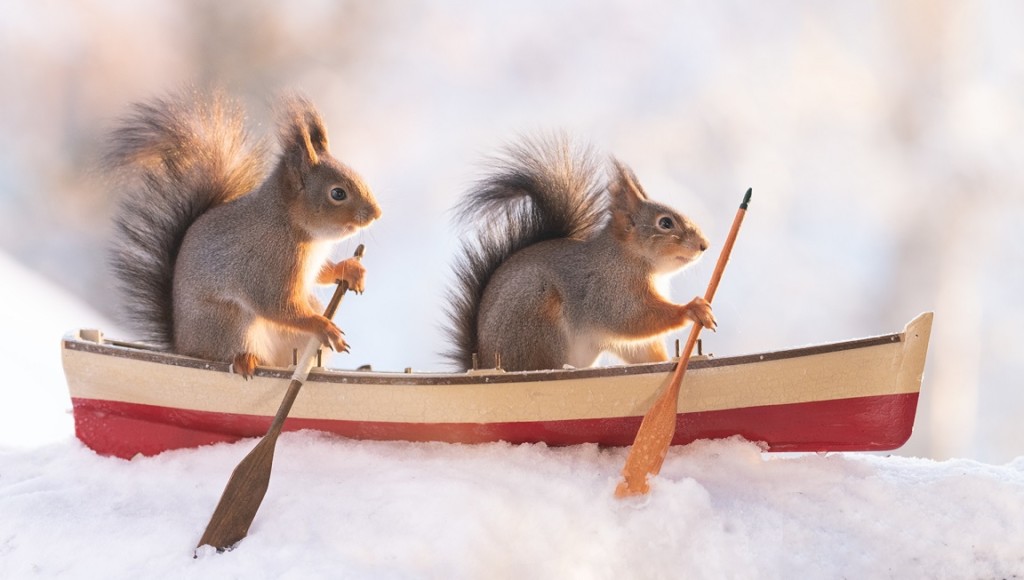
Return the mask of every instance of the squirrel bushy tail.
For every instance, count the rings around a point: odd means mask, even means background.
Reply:
[[[491,160],[490,174],[478,182],[456,208],[456,222],[482,224],[476,239],[464,243],[454,265],[456,286],[448,297],[448,335],[453,346],[444,356],[463,369],[472,368],[472,354],[478,352],[477,329],[479,306],[485,289],[496,270],[511,256],[523,248],[548,240],[563,238],[587,238],[604,222],[603,169],[590,148],[571,141],[566,135],[557,134],[531,139],[523,139],[506,147],[502,154]]]
[[[265,174],[266,144],[250,137],[244,126],[244,111],[221,93],[207,94],[191,91],[136,105],[133,113],[113,133],[103,161],[107,169],[118,173],[124,180],[124,194],[115,218],[114,243],[110,260],[125,303],[127,321],[141,333],[142,339],[160,348],[170,348],[173,338],[172,283],[176,259],[186,232],[198,217],[210,209],[244,194],[259,185]]]

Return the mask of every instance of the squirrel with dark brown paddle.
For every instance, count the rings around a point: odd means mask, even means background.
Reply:
[[[276,443],[289,412],[312,366],[315,355],[320,346],[320,341],[313,337],[306,346],[284,398],[267,433],[234,469],[208,525],[196,549],[208,544],[220,551],[228,550],[245,538],[265,495],[268,488]],[[324,313],[324,318],[332,319],[343,297],[350,287],[347,281],[340,281]],[[360,243],[355,252],[355,258],[362,258],[365,247]]]

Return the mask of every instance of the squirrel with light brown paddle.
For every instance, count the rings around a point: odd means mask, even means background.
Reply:
[[[628,456],[622,472],[624,479],[616,488],[615,495],[620,498],[645,494],[649,491],[648,476],[658,474],[675,433],[678,409],[678,402],[681,383],[698,337],[703,327],[698,320],[693,326],[674,373],[665,389],[644,417]],[[752,189],[748,189],[738,209],[732,226],[720,255],[704,298],[710,304],[716,291],[752,195]]]
[[[315,357],[321,345],[319,338],[312,337],[308,341],[299,359],[287,391],[268,431],[252,450],[234,469],[208,525],[197,547],[209,545],[220,551],[228,550],[245,538],[268,488],[276,443],[288,414],[314,363]],[[338,285],[324,313],[325,319],[332,319],[344,295],[349,289],[349,281],[339,280]],[[360,260],[364,252],[364,246],[360,243],[353,256]]]
[[[446,354],[463,370],[473,368],[474,355],[483,361],[499,360],[503,370],[516,371],[590,367],[606,351],[629,363],[669,361],[663,336],[696,320],[708,327],[716,325],[710,308],[700,296],[685,304],[674,304],[661,293],[664,279],[698,260],[709,244],[699,227],[685,215],[648,197],[632,169],[613,157],[602,161],[586,146],[558,133],[525,139],[508,146],[502,155],[495,158],[489,175],[470,190],[459,205],[459,221],[475,224],[476,237],[464,245],[455,267],[456,286],[450,297],[449,332],[454,347]]]

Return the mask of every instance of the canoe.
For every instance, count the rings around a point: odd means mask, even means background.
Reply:
[[[631,445],[643,416],[671,375],[674,362],[517,373],[485,368],[463,373],[347,371],[314,367],[283,426],[286,431],[313,429],[355,439],[408,441],[544,443],[555,446],[595,443],[606,447]],[[896,449],[908,440],[914,423],[933,315],[929,312],[917,316],[900,332],[868,338],[740,356],[695,356],[689,364],[678,403],[676,445],[700,439],[738,436],[760,443],[766,451],[870,451]],[[140,344],[107,339],[97,330],[78,330],[62,338],[62,358],[72,404],[77,438],[99,454],[125,458],[264,435],[291,380],[290,369],[260,367],[249,382],[231,373],[228,365],[157,351]]]

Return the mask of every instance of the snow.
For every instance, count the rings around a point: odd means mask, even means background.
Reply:
[[[759,578],[1007,578],[1024,576],[1024,456],[999,466],[961,459],[944,461],[863,454],[762,454],[756,444],[739,440],[705,441],[672,449],[648,497],[619,501],[612,496],[627,451],[586,445],[566,448],[508,444],[467,445],[359,442],[312,432],[286,433],[279,439],[269,491],[246,539],[233,551],[219,554],[208,547],[192,554],[233,467],[252,448],[253,440],[125,460],[98,456],[74,438],[56,344],[61,334],[75,326],[111,326],[0,255],[5,300],[0,301],[6,399],[0,410],[0,573],[3,578]]]
[[[539,445],[461,445],[354,442],[308,433],[285,434],[279,443],[270,490],[248,536],[234,551],[218,554],[206,547],[194,561],[191,554],[231,469],[249,449],[251,442],[174,452],[129,461],[97,457],[73,440],[5,456],[0,491],[2,552],[9,577],[269,577],[435,578],[880,577],[1003,577],[1024,573],[1024,525],[1018,515],[1024,493],[1024,459],[999,468],[962,460],[937,463],[927,460],[850,455],[768,458],[751,443],[736,441],[703,442],[673,450],[648,499],[620,502],[611,495],[625,452],[586,446],[555,450]]]
[[[75,328],[115,328],[111,324],[53,286],[43,281],[0,251],[0,279],[2,283],[0,312],[0,361],[7,370],[4,382],[5,402],[0,405],[0,446],[19,446],[36,445],[66,438],[73,428],[69,411],[70,405],[60,361],[60,338],[66,332]]]

